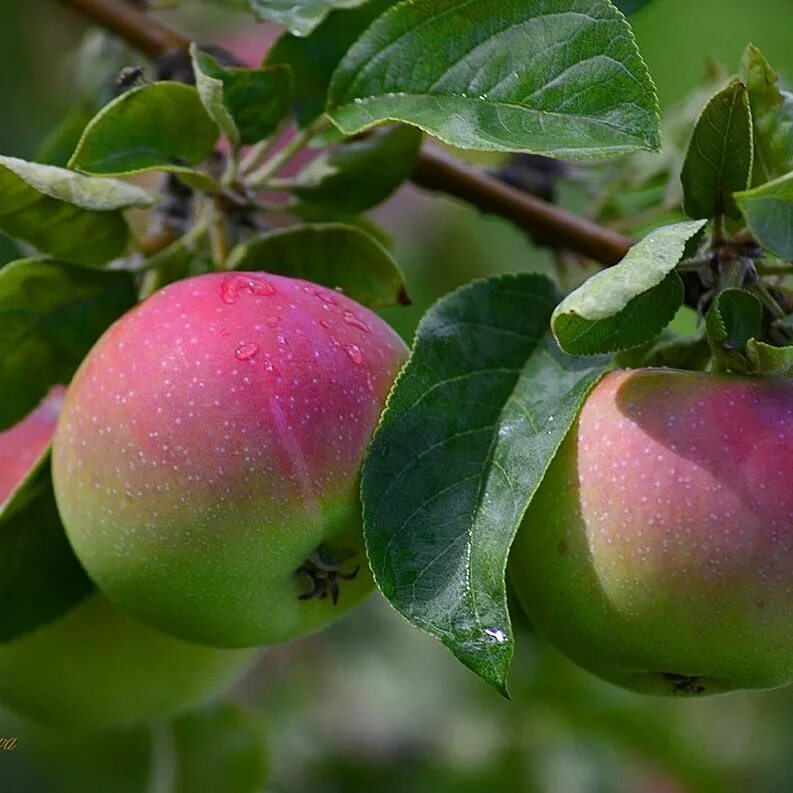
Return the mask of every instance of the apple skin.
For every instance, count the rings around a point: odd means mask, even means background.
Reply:
[[[572,660],[607,680],[647,694],[713,694],[732,690],[782,686],[793,678],[793,380],[739,377],[659,369],[610,372],[594,389],[552,463],[523,520],[510,559],[510,577],[525,610],[539,630]]]
[[[220,694],[251,666],[258,654],[251,650],[225,650],[189,644],[152,629],[113,607],[101,595],[94,593],[57,621],[0,647],[0,703],[19,713],[47,725],[94,730],[123,727],[177,714],[198,706]]]
[[[87,356],[70,387],[54,440],[53,465],[56,498],[70,541],[90,576],[113,602],[153,626],[187,640],[224,648],[284,642],[317,630],[359,602],[374,586],[364,553],[359,495],[360,465],[390,387],[408,351],[399,337],[378,316],[341,294],[304,281],[258,273],[210,273],[177,282],[155,294],[112,326]],[[341,580],[338,605],[330,598],[299,599],[313,588],[307,576],[296,571],[313,555],[324,565],[333,561],[346,576],[361,566],[355,580]]]
[[[35,409],[15,425],[0,433],[0,504],[4,503],[27,476],[48,448],[64,398],[65,390],[64,386],[54,386]]]

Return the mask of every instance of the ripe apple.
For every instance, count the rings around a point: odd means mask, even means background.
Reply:
[[[171,284],[120,319],[97,343],[71,383],[54,441],[53,463],[56,497],[70,541],[89,574],[112,601],[152,625],[179,637],[211,645],[233,647],[282,642],[317,630],[361,600],[373,587],[364,553],[358,488],[360,464],[391,384],[406,355],[405,344],[378,316],[341,294],[304,281],[258,273],[211,273]]]
[[[116,728],[175,714],[199,705],[223,691],[251,665],[257,654],[250,650],[225,650],[189,644],[150,628],[115,608],[96,592],[57,621],[0,647],[0,702],[11,709],[45,724],[92,729]]]
[[[510,576],[525,610],[541,632],[569,657],[599,676],[640,692],[656,694],[704,694],[784,685],[793,677],[793,381],[650,369],[611,372],[595,387],[549,469],[526,514],[511,555]]]
[[[65,390],[62,386],[54,386],[36,408],[22,420],[10,428],[0,433],[0,504],[6,501],[13,492],[25,478],[44,453],[50,442],[64,398]]]

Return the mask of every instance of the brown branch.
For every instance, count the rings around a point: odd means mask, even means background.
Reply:
[[[510,186],[491,176],[449,155],[436,147],[425,145],[422,149],[411,177],[413,182],[420,186],[452,195],[474,205],[483,212],[500,215],[531,234],[539,244],[568,249],[606,265],[614,264],[624,257],[632,241],[618,233]]]
[[[172,50],[186,50],[189,46],[189,41],[160,22],[148,16],[145,12],[123,0],[57,0],[64,5],[72,8],[94,23],[111,31],[128,42],[132,46],[154,59]]]
[[[411,178],[415,184],[428,189],[442,192],[466,201],[484,212],[502,216],[526,231],[540,244],[569,250],[607,265],[612,265],[623,257],[632,243],[629,239],[610,229],[601,226],[503,183],[497,179],[450,156],[435,147],[425,145],[421,150]],[[71,7],[92,21],[115,33],[140,50],[153,57],[158,57],[171,50],[186,50],[190,44],[188,40],[124,0],[59,0],[62,4]]]

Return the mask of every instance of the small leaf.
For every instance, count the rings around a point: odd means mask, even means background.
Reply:
[[[369,0],[360,7],[342,11],[333,11],[308,37],[300,38],[284,33],[268,53],[265,63],[269,65],[283,64],[291,67],[295,85],[295,99],[294,112],[300,127],[305,127],[324,112],[331,76],[345,54],[356,40],[371,23],[398,0]]]
[[[751,338],[746,346],[746,355],[751,367],[752,373],[756,374],[779,377],[793,377],[793,347],[777,347]]]
[[[563,300],[554,312],[552,322],[553,331],[563,350],[574,355],[597,355],[637,347],[649,341],[671,322],[683,301],[683,284],[674,269],[684,255],[686,244],[705,225],[705,221],[684,221],[657,229],[632,248],[620,263],[595,275]]]
[[[707,313],[706,322],[707,333],[714,355],[723,367],[739,373],[748,373],[751,369],[746,360],[744,353],[750,339],[760,335],[762,330],[763,310],[760,301],[747,290],[731,288],[723,291],[718,294]]]
[[[366,139],[341,145],[316,159],[301,172],[293,191],[302,202],[329,206],[338,211],[354,214],[368,210],[387,199],[410,175],[421,144],[422,136],[419,130],[407,126],[397,126],[382,134],[374,135]]]
[[[129,90],[104,107],[88,125],[69,166],[85,173],[114,176],[122,176],[153,170],[162,170],[198,178],[207,177],[189,168],[204,161],[213,153],[219,130],[204,108],[196,88],[176,82],[159,82]]]
[[[285,26],[293,34],[299,36],[307,36],[335,9],[350,9],[361,5],[367,0],[249,0],[252,9],[257,17],[262,20],[268,20]]]
[[[475,282],[442,299],[425,316],[418,329],[413,354],[396,383],[364,464],[362,490],[368,556],[378,585],[393,606],[413,624],[440,639],[463,662],[501,692],[506,693],[506,676],[514,646],[507,605],[505,570],[510,546],[525,510],[586,395],[604,371],[606,362],[573,360],[561,353],[546,328],[558,296],[554,285],[544,276],[524,274]]]
[[[654,87],[625,18],[605,0],[414,0],[397,4],[379,17],[350,49],[332,78],[327,113],[345,134],[354,134],[386,120],[405,121],[457,147],[481,150],[521,151],[575,159],[601,157],[660,147],[658,110]]]
[[[175,766],[173,793],[253,793],[264,789],[268,767],[264,724],[259,716],[230,703],[221,703],[181,717],[173,723]]]
[[[28,259],[11,263],[0,270],[0,429],[10,426],[34,409],[52,385],[69,382],[74,371],[98,338],[111,323],[135,304],[137,297],[133,278],[128,272],[95,270],[57,261]]]
[[[155,203],[156,197],[141,188],[115,180],[86,177],[63,168],[28,162],[12,157],[0,156],[0,231],[12,237],[25,241],[43,253],[93,265],[102,264],[122,253],[126,247],[129,231],[120,210],[132,207],[146,207]]]
[[[777,75],[759,49],[753,45],[749,45],[744,54],[741,65],[741,76],[748,89],[754,128],[754,164],[752,185],[756,186],[793,171],[793,95],[779,88]]]
[[[15,638],[59,617],[80,601],[93,587],[71,548],[61,523],[52,488],[47,450],[45,456],[24,483],[5,504],[0,505],[0,642]],[[4,439],[0,433],[0,445]]]
[[[749,227],[760,244],[774,255],[785,261],[793,261],[793,172],[783,177],[735,195],[735,199]]]
[[[343,224],[330,223],[294,226],[257,237],[237,246],[232,252],[227,263],[230,269],[245,270],[259,270],[307,280],[331,288],[341,288],[346,295],[367,306],[377,308],[403,303],[407,300],[403,276],[396,262],[381,244],[361,229]]]
[[[211,56],[198,50],[194,43],[191,47],[191,54],[198,92],[206,110],[234,147],[253,144],[270,136],[289,112],[292,92],[291,74],[288,67],[277,66],[266,69],[224,68]]]
[[[684,210],[689,217],[710,219],[725,214],[735,219],[741,216],[731,194],[748,188],[751,179],[753,147],[752,120],[747,89],[741,81],[734,81],[715,95],[708,103],[697,121],[681,173],[681,178],[684,194]]]

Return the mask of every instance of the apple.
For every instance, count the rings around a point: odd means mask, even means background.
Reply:
[[[56,497],[69,538],[85,569],[111,601],[148,623],[181,638],[215,646],[238,647],[287,641],[317,630],[359,602],[374,586],[364,553],[358,486],[361,462],[395,375],[406,357],[406,346],[390,327],[370,311],[336,291],[304,281],[260,273],[210,273],[174,283],[150,297],[112,326],[89,353],[70,387],[54,439],[53,466]]]
[[[61,386],[54,386],[33,411],[15,425],[0,433],[0,504],[6,501],[26,477],[49,446],[65,394],[65,389]]]
[[[654,369],[610,372],[593,390],[529,506],[511,554],[509,573],[522,605],[539,630],[566,655],[599,676],[633,690],[651,694],[712,694],[737,689],[782,686],[793,678],[793,381]]]
[[[197,706],[221,693],[248,669],[257,656],[252,650],[225,650],[189,644],[152,629],[113,607],[101,595],[94,593],[59,620],[0,647],[0,702],[12,710],[48,725],[91,730],[123,727],[179,713]]]

